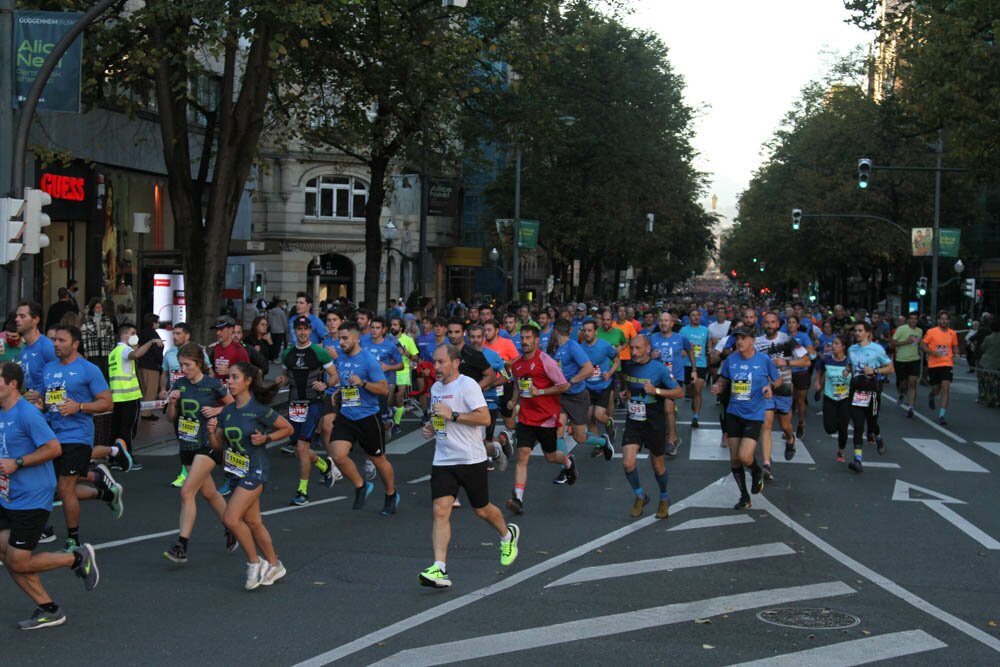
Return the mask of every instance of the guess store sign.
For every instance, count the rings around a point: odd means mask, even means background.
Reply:
[[[36,162],[37,182],[35,186],[52,196],[52,202],[45,210],[53,220],[66,221],[85,221],[90,219],[95,202],[94,171],[81,161],[75,161],[67,165],[47,165],[43,167],[40,162]]]

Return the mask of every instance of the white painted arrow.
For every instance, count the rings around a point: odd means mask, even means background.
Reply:
[[[989,535],[946,506],[946,504],[967,504],[963,501],[901,480],[896,480],[892,497],[892,501],[917,502],[922,503],[950,523],[986,548],[992,550],[1000,550],[1000,543]],[[926,498],[913,498],[910,494],[911,489],[930,497]]]

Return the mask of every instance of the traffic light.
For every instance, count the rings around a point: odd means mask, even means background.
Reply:
[[[976,280],[973,278],[965,279],[963,286],[963,295],[969,298],[975,298],[976,292]]]
[[[758,261],[759,260],[755,257],[753,257],[753,263],[757,263]]]
[[[976,290],[975,295],[975,302],[977,303],[981,303],[983,299],[983,291],[981,288]]]
[[[872,160],[865,158],[858,160],[858,185],[860,189],[867,189],[872,169]]]
[[[760,272],[764,272],[765,270],[765,262],[763,261],[762,260],[759,264],[759,268]]]
[[[793,231],[798,231],[800,228],[802,216],[802,210],[798,208],[792,208],[792,227]]]
[[[2,229],[3,236],[0,240],[0,264],[6,264],[18,259],[23,249],[22,236],[24,222],[21,218],[24,200],[3,197],[0,201],[0,225]]]
[[[917,290],[917,294],[921,297],[925,296],[927,292],[927,277],[921,277],[918,279]]]
[[[38,254],[42,248],[49,246],[49,238],[41,229],[50,225],[52,219],[41,209],[52,203],[52,197],[47,192],[32,188],[25,188],[24,229],[23,252],[27,254]]]
[[[254,293],[259,294],[263,292],[263,286],[264,278],[263,273],[256,273],[254,278],[253,289]]]

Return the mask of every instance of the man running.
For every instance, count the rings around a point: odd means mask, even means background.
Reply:
[[[699,415],[702,402],[702,392],[708,372],[708,361],[707,352],[710,336],[710,332],[708,328],[701,325],[701,311],[694,306],[689,312],[689,323],[680,329],[680,334],[690,342],[693,354],[694,364],[689,356],[683,357],[684,373],[684,384],[687,391],[687,395],[692,401],[692,428],[699,428]]]
[[[505,380],[506,364],[499,354],[485,346],[485,338],[484,327],[478,323],[474,323],[468,327],[467,333],[470,347],[482,353],[494,372],[494,381],[490,387],[484,388],[480,385],[491,417],[490,423],[486,426],[483,440],[487,457],[487,471],[498,467],[501,472],[506,470],[509,458],[513,452],[509,437],[500,442],[495,442],[495,422],[499,412],[499,405],[504,395],[503,389]]]
[[[414,340],[403,328],[403,318],[396,317],[390,320],[389,329],[390,335],[395,339],[402,358],[403,368],[396,372],[396,391],[393,395],[391,404],[394,408],[393,420],[394,424],[393,429],[394,433],[398,433],[405,408],[405,401],[412,387],[411,365],[419,359],[418,349]]]
[[[917,386],[920,373],[920,342],[923,338],[923,331],[918,327],[919,313],[913,311],[908,314],[906,323],[897,328],[892,336],[891,340],[895,353],[895,372],[900,406],[907,410],[907,417],[913,417]]]
[[[799,342],[780,331],[780,321],[775,313],[767,313],[764,319],[764,334],[755,338],[754,345],[757,351],[762,352],[771,358],[781,374],[782,383],[774,387],[773,396],[768,399],[760,437],[762,446],[764,462],[763,466],[764,477],[768,482],[774,478],[771,463],[772,442],[771,430],[776,414],[785,439],[785,461],[791,461],[795,453],[795,436],[792,428],[791,417],[793,395],[792,388],[792,367],[809,366],[810,360],[807,355],[807,351]]]
[[[452,584],[447,569],[447,551],[451,536],[450,515],[460,489],[464,488],[476,515],[494,528],[500,537],[500,564],[506,568],[517,559],[520,530],[516,524],[506,524],[498,507],[489,502],[486,456],[481,443],[481,428],[488,426],[493,420],[478,382],[460,373],[460,352],[448,343],[437,348],[433,354],[437,381],[431,389],[432,419],[423,426],[423,437],[435,439],[435,451],[432,465],[431,484],[434,518],[432,536],[435,563],[419,574],[420,585],[438,588],[449,588]],[[470,329],[470,337],[482,335],[477,325]]]
[[[664,364],[673,377],[679,382],[684,381],[684,358],[687,357],[690,363],[695,364],[694,351],[690,340],[675,332],[675,318],[670,312],[663,312],[658,321],[659,330],[649,338],[653,358]],[[680,440],[676,424],[676,416],[677,410],[675,401],[668,399],[662,403],[666,412],[668,427],[668,440],[665,451],[666,455],[672,457],[676,455]]]
[[[613,446],[616,432],[614,419],[607,408],[612,402],[613,380],[621,363],[616,349],[609,343],[597,337],[597,321],[588,317],[582,324],[581,333],[583,340],[582,348],[593,365],[592,375],[587,379],[586,383],[590,398],[589,423],[593,433],[597,433],[597,423],[603,424],[608,439]],[[594,455],[602,451],[594,449]]]
[[[289,317],[288,330],[292,332],[295,321],[302,317],[309,318],[311,327],[310,334],[310,342],[321,345],[323,340],[325,328],[323,321],[317,315],[313,314],[313,301],[311,296],[305,292],[297,292],[294,308],[296,313]]]
[[[958,354],[958,340],[954,330],[950,329],[950,314],[942,309],[937,315],[937,326],[928,330],[921,343],[921,349],[926,353],[929,378],[931,386],[928,402],[930,410],[935,409],[935,396],[940,396],[940,405],[938,417],[938,424],[947,425],[946,412],[950,398],[950,387],[953,377],[953,357]]]

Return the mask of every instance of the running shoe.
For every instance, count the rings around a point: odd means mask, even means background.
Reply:
[[[418,580],[422,586],[437,588],[447,588],[451,587],[452,583],[447,573],[442,570],[436,565],[432,565],[423,571],[418,576]]]
[[[500,542],[500,549],[501,553],[500,560],[501,565],[506,567],[512,564],[516,559],[518,555],[518,544],[520,529],[516,524],[508,523],[507,526],[511,536],[509,542]]]
[[[374,464],[370,459],[366,459],[364,465],[364,476],[369,482],[374,481],[377,475],[377,470]]]
[[[261,585],[266,586],[270,586],[287,574],[287,571],[279,559],[277,565],[271,565],[265,561],[265,571],[261,579]]]
[[[511,510],[514,514],[521,515],[524,511],[523,502],[521,499],[517,498],[516,493],[512,493],[512,497],[508,499],[506,504],[507,508]]]
[[[494,459],[492,457],[488,457],[485,463],[486,463],[486,469],[489,473],[490,472],[494,471],[496,468],[494,463]]]
[[[848,468],[856,473],[863,473],[863,468],[862,461],[856,458],[848,464]]]
[[[399,505],[401,498],[400,494],[397,492],[390,496],[386,496],[385,502],[380,514],[382,516],[387,516],[395,514]]]
[[[74,553],[80,555],[80,563],[74,568],[77,575],[84,579],[85,590],[90,591],[97,587],[99,580],[99,571],[96,562],[96,557],[93,547],[86,543],[75,548]]]
[[[641,497],[637,496],[634,500],[632,507],[630,511],[630,516],[634,518],[641,516],[643,512],[645,505],[650,502],[650,498],[645,494]]]
[[[751,509],[752,507],[751,499],[748,497],[741,497],[739,501],[734,505],[734,509],[740,510],[744,510]]]
[[[264,574],[263,561],[259,560],[254,563],[247,563],[246,579],[245,584],[245,590],[253,590],[260,586],[263,574]]]
[[[39,543],[50,543],[56,541],[56,538],[54,528],[51,526],[45,526],[42,533],[41,537],[39,539]]]
[[[697,417],[692,417],[691,424],[691,428],[699,428],[699,422]]]
[[[907,413],[907,417],[912,419],[914,415],[914,410],[912,406],[908,408]]]
[[[186,549],[180,542],[176,543],[169,549],[163,553],[164,558],[174,563],[182,564],[188,562],[188,558]]]
[[[283,456],[290,457],[295,455],[296,451],[295,444],[290,441],[284,445],[280,448],[280,452]]]
[[[231,553],[235,552],[239,545],[237,540],[232,532],[227,528],[224,532],[225,544],[225,548],[228,553]]]
[[[374,490],[374,484],[370,482],[366,482],[362,487],[356,488],[355,500],[353,506],[353,510],[359,510],[363,508],[367,498]]]
[[[108,487],[113,497],[107,503],[113,514],[114,519],[119,519],[122,517],[124,510],[124,504],[123,499],[124,487],[119,483],[114,482],[110,480],[114,483]]]
[[[300,491],[295,494],[295,496],[290,500],[289,505],[292,506],[303,506],[308,504],[309,500],[308,495]]]
[[[770,464],[763,464],[762,469],[763,479],[769,482],[774,480],[774,476]]]
[[[62,625],[66,621],[66,617],[60,608],[55,612],[48,612],[39,607],[35,609],[30,619],[24,620],[18,622],[18,628],[22,630],[34,630],[46,627]]]
[[[499,444],[503,453],[509,460],[513,454],[513,448],[510,433],[505,430],[501,430],[497,437],[497,441]]]
[[[400,435],[402,432],[401,426],[400,425],[393,422],[393,425],[391,431],[391,435],[396,436]]]
[[[804,422],[799,420],[796,431],[796,436],[801,440],[804,436]]]
[[[669,517],[669,500],[661,500],[659,504],[655,515],[657,519],[665,519]]]
[[[758,494],[764,489],[764,482],[763,469],[758,466],[751,471],[751,493]]]
[[[608,421],[606,425],[606,432],[608,436],[612,442],[616,439],[616,428],[614,418],[609,416]]]
[[[877,451],[879,455],[884,455],[886,451],[886,446],[881,436],[876,436],[876,443]]]
[[[561,468],[556,478],[553,479],[552,483],[558,485],[564,485],[568,483],[568,479],[565,468]]]
[[[571,468],[565,469],[566,481],[566,485],[574,485],[577,480],[577,467],[575,457],[569,454],[567,457],[571,463]]]
[[[325,473],[321,473],[321,483],[328,488],[332,488],[336,480],[335,473],[336,467],[331,457],[324,457],[328,465],[327,471]]]
[[[794,457],[796,452],[795,443],[794,441],[786,441],[785,446],[784,457],[786,461],[791,461]]]
[[[614,447],[612,443],[612,439],[608,435],[604,435],[605,445],[599,450],[603,452],[605,460],[608,461],[612,460],[615,453]]]
[[[218,493],[224,497],[231,495],[236,486],[236,484],[232,478],[227,476],[224,480],[223,484],[218,488]]]
[[[404,402],[404,408],[409,411],[414,412],[420,412],[422,409],[419,403],[416,399],[412,398],[407,398]]]
[[[72,538],[68,538],[65,543],[64,547],[62,551],[65,553],[71,553],[78,549],[80,545],[76,540]]]
[[[670,457],[674,457],[677,455],[677,451],[680,444],[680,437],[676,442],[667,442],[665,449],[665,454]]]
[[[170,484],[171,487],[176,488],[182,488],[187,476],[186,470],[182,470],[182,471]]]
[[[505,471],[508,467],[509,461],[507,456],[501,447],[496,442],[493,445],[496,455],[494,459],[496,468],[501,472]]]
[[[836,462],[840,463],[844,463],[846,461],[844,452],[841,450],[842,451],[838,451],[836,458]]]
[[[119,454],[114,459],[113,463],[116,463],[117,465],[122,471],[127,472],[132,470],[134,465],[134,461],[130,452],[122,439],[118,439],[115,443],[119,450]]]
[[[938,424],[943,426],[948,424],[944,416],[939,416],[938,419]]]

